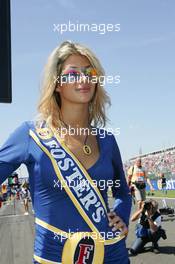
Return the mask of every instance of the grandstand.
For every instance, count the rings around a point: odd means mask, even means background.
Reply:
[[[175,146],[170,148],[169,148],[153,152],[142,155],[137,156],[132,158],[124,164],[125,171],[127,171],[130,166],[134,164],[135,161],[139,156],[142,160],[142,164],[148,172],[150,178],[154,179],[158,177],[159,177],[160,172],[163,172],[168,180],[170,178],[175,178]]]

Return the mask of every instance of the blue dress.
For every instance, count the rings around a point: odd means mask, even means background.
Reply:
[[[76,232],[91,231],[89,227],[77,210],[68,196],[64,189],[55,188],[53,181],[55,174],[53,167],[48,157],[30,136],[29,129],[34,129],[34,122],[29,121],[24,123],[14,131],[0,149],[0,184],[2,184],[10,174],[14,171],[23,163],[26,165],[29,173],[29,179],[31,195],[36,218],[62,230]],[[103,181],[118,179],[120,180],[120,187],[116,187],[113,191],[115,198],[114,210],[128,226],[131,206],[131,199],[123,170],[121,158],[117,143],[113,135],[107,135],[102,138],[99,128],[97,138],[100,150],[100,156],[96,163],[92,167],[87,170],[92,179],[102,186]],[[34,263],[47,263],[43,260],[50,261],[49,263],[61,263],[61,258],[64,242],[59,240],[51,231],[46,229],[40,225],[35,223],[35,230],[34,255],[42,259],[39,261],[34,260]],[[128,254],[125,243],[125,238],[117,243],[105,246],[104,264],[129,264]],[[101,188],[100,191],[105,202],[107,205],[107,188]],[[106,226],[104,231],[108,230],[110,226]]]

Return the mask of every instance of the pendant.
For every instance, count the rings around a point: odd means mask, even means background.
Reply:
[[[83,150],[86,155],[90,155],[92,151],[91,150],[90,146],[86,145],[84,145],[83,148]]]

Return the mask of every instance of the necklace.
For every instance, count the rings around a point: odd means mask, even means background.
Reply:
[[[82,148],[84,153],[87,155],[90,155],[92,152],[91,148],[87,143],[89,133],[87,133],[83,144],[83,148]],[[70,127],[62,120],[62,122],[67,129]]]
[[[83,150],[86,155],[90,155],[92,153],[91,149],[89,145],[87,145],[88,134],[87,133],[84,143]]]

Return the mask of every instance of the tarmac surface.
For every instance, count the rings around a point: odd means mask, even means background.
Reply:
[[[30,207],[30,214],[27,216],[24,215],[24,210],[21,201],[15,201],[15,207],[13,203],[9,204],[3,205],[0,211],[0,264],[31,264],[32,262],[33,249],[34,233],[34,216]],[[167,236],[167,240],[160,240],[159,244],[161,253],[157,254],[151,252],[151,243],[147,244],[144,252],[136,256],[130,256],[131,264],[153,264],[157,263],[162,264],[175,264],[175,216],[164,216],[162,225],[164,229],[166,229]],[[133,242],[135,238],[134,230],[135,226],[135,222],[130,224],[130,228],[129,233],[127,240],[127,247],[129,248]],[[173,200],[166,200],[169,206],[175,207],[175,199]],[[157,201],[161,203],[161,199]],[[135,210],[134,206],[132,210]]]
[[[0,239],[1,237],[0,244],[0,264],[31,264],[32,262],[33,251],[34,231],[34,217],[30,208],[30,214],[26,217],[24,214],[23,204],[21,204],[21,201],[15,201],[15,209],[13,203],[8,205],[4,205],[0,210]]]

